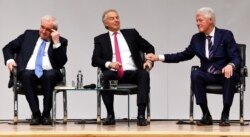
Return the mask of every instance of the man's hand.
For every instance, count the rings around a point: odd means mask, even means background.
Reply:
[[[112,62],[109,64],[109,68],[111,68],[117,70],[121,68],[122,66],[123,65],[119,62]]]
[[[159,56],[152,53],[150,53],[146,55],[146,59],[152,61],[159,61]]]
[[[222,73],[224,73],[224,75],[226,78],[230,78],[233,74],[233,66],[229,64],[227,65],[222,69]]]
[[[54,29],[50,29],[52,30],[51,35],[52,39],[54,44],[58,44],[60,42],[59,39],[60,36],[59,32]]]
[[[150,71],[153,67],[153,62],[149,60],[145,60],[147,61],[143,64],[143,69],[148,70],[146,71]]]
[[[8,70],[11,72],[13,72],[14,67],[18,66],[17,65],[15,61],[11,61],[13,62],[9,62],[7,65]]]

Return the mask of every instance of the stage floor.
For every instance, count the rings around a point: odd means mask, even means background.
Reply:
[[[184,124],[182,125],[177,125],[176,122],[178,121],[151,121],[150,125],[143,127],[137,126],[135,122],[131,122],[129,128],[127,122],[119,121],[115,125],[109,126],[105,126],[97,124],[76,124],[73,121],[66,124],[56,124],[54,127],[50,126],[45,126],[41,125],[37,126],[30,126],[29,123],[20,123],[17,125],[12,125],[5,122],[0,122],[0,137],[20,137],[18,136],[27,137],[244,137],[250,137],[250,126],[242,126],[238,123],[233,123],[228,127],[221,127],[216,123],[211,126],[200,126]]]

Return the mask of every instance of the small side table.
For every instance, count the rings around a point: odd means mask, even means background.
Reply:
[[[54,126],[56,122],[56,94],[60,92],[64,92],[63,93],[66,98],[63,99],[64,109],[63,124],[66,124],[67,122],[68,113],[67,108],[67,97],[66,93],[69,91],[97,91],[97,97],[98,103],[97,104],[97,108],[100,108],[101,102],[99,102],[100,100],[98,98],[100,97],[99,93],[100,95],[99,89],[98,91],[95,87],[95,89],[88,89],[82,88],[78,89],[74,87],[68,86],[56,86],[54,89],[52,97],[53,98],[52,101],[52,126]],[[100,123],[101,121],[100,116],[100,112],[97,112],[97,123]]]

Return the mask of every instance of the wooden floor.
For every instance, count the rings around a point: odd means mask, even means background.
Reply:
[[[105,126],[97,124],[76,124],[73,121],[66,124],[57,124],[53,127],[51,126],[45,126],[41,125],[37,126],[30,126],[29,123],[20,123],[17,125],[12,125],[5,122],[0,122],[0,137],[61,137],[250,137],[250,126],[240,126],[239,123],[232,123],[230,127],[221,127],[216,124],[209,126],[200,126],[184,124],[185,125],[177,125],[176,122],[178,121],[152,121],[150,125],[143,127],[137,126],[135,122],[131,122],[130,127],[128,127],[127,122],[118,122],[113,126]]]

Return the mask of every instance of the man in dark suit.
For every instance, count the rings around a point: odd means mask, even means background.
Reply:
[[[191,87],[194,92],[196,99],[196,103],[200,106],[203,113],[203,116],[201,120],[196,123],[199,125],[212,125],[213,123],[207,104],[207,99],[205,89],[205,85],[213,83],[221,83],[223,87],[223,105],[224,105],[221,117],[220,126],[229,126],[229,114],[230,108],[232,104],[234,95],[234,88],[236,83],[239,79],[239,69],[241,62],[240,54],[236,43],[233,35],[231,31],[222,29],[215,27],[215,15],[212,9],[207,7],[197,9],[196,17],[196,21],[199,32],[192,37],[190,44],[184,51],[174,54],[157,55],[149,54],[146,58],[152,61],[161,61],[169,63],[178,63],[178,62],[192,59],[196,55],[200,60],[200,69],[194,70],[191,74],[191,81],[192,85]]]
[[[150,87],[150,83],[149,72],[145,68],[151,69],[153,66],[152,62],[148,60],[144,62],[140,55],[140,51],[147,53],[154,53],[154,47],[150,43],[140,36],[138,32],[134,29],[124,29],[120,30],[120,21],[118,13],[116,10],[108,10],[103,13],[103,17],[102,17],[105,28],[108,29],[108,33],[105,33],[95,37],[94,42],[95,45],[92,58],[92,65],[95,67],[99,67],[102,69],[104,77],[104,84],[108,84],[109,80],[113,80],[115,79],[119,81],[119,83],[133,83],[138,85],[137,102],[138,109],[137,124],[140,126],[146,126],[145,113],[146,105],[148,102],[149,91]],[[115,125],[115,116],[113,106],[114,96],[113,94],[103,93],[102,97],[107,110],[107,117],[103,123],[103,125]]]
[[[41,123],[44,125],[50,125],[51,123],[50,113],[52,105],[52,93],[55,85],[62,80],[62,75],[59,69],[64,66],[67,61],[66,49],[68,42],[66,38],[60,37],[59,33],[57,30],[57,26],[56,18],[47,14],[46,16],[42,17],[41,22],[40,30],[27,30],[22,34],[15,39],[8,43],[3,49],[3,51],[5,62],[10,72],[13,72],[13,67],[17,67],[18,77],[22,83],[25,93],[26,98],[29,104],[30,108],[32,112],[32,118],[29,125],[38,125]],[[36,88],[39,83],[41,84],[44,93],[43,106],[43,110],[42,115],[39,108],[39,102],[38,98],[35,93]],[[18,59],[14,60],[14,54],[17,54],[17,58]]]

